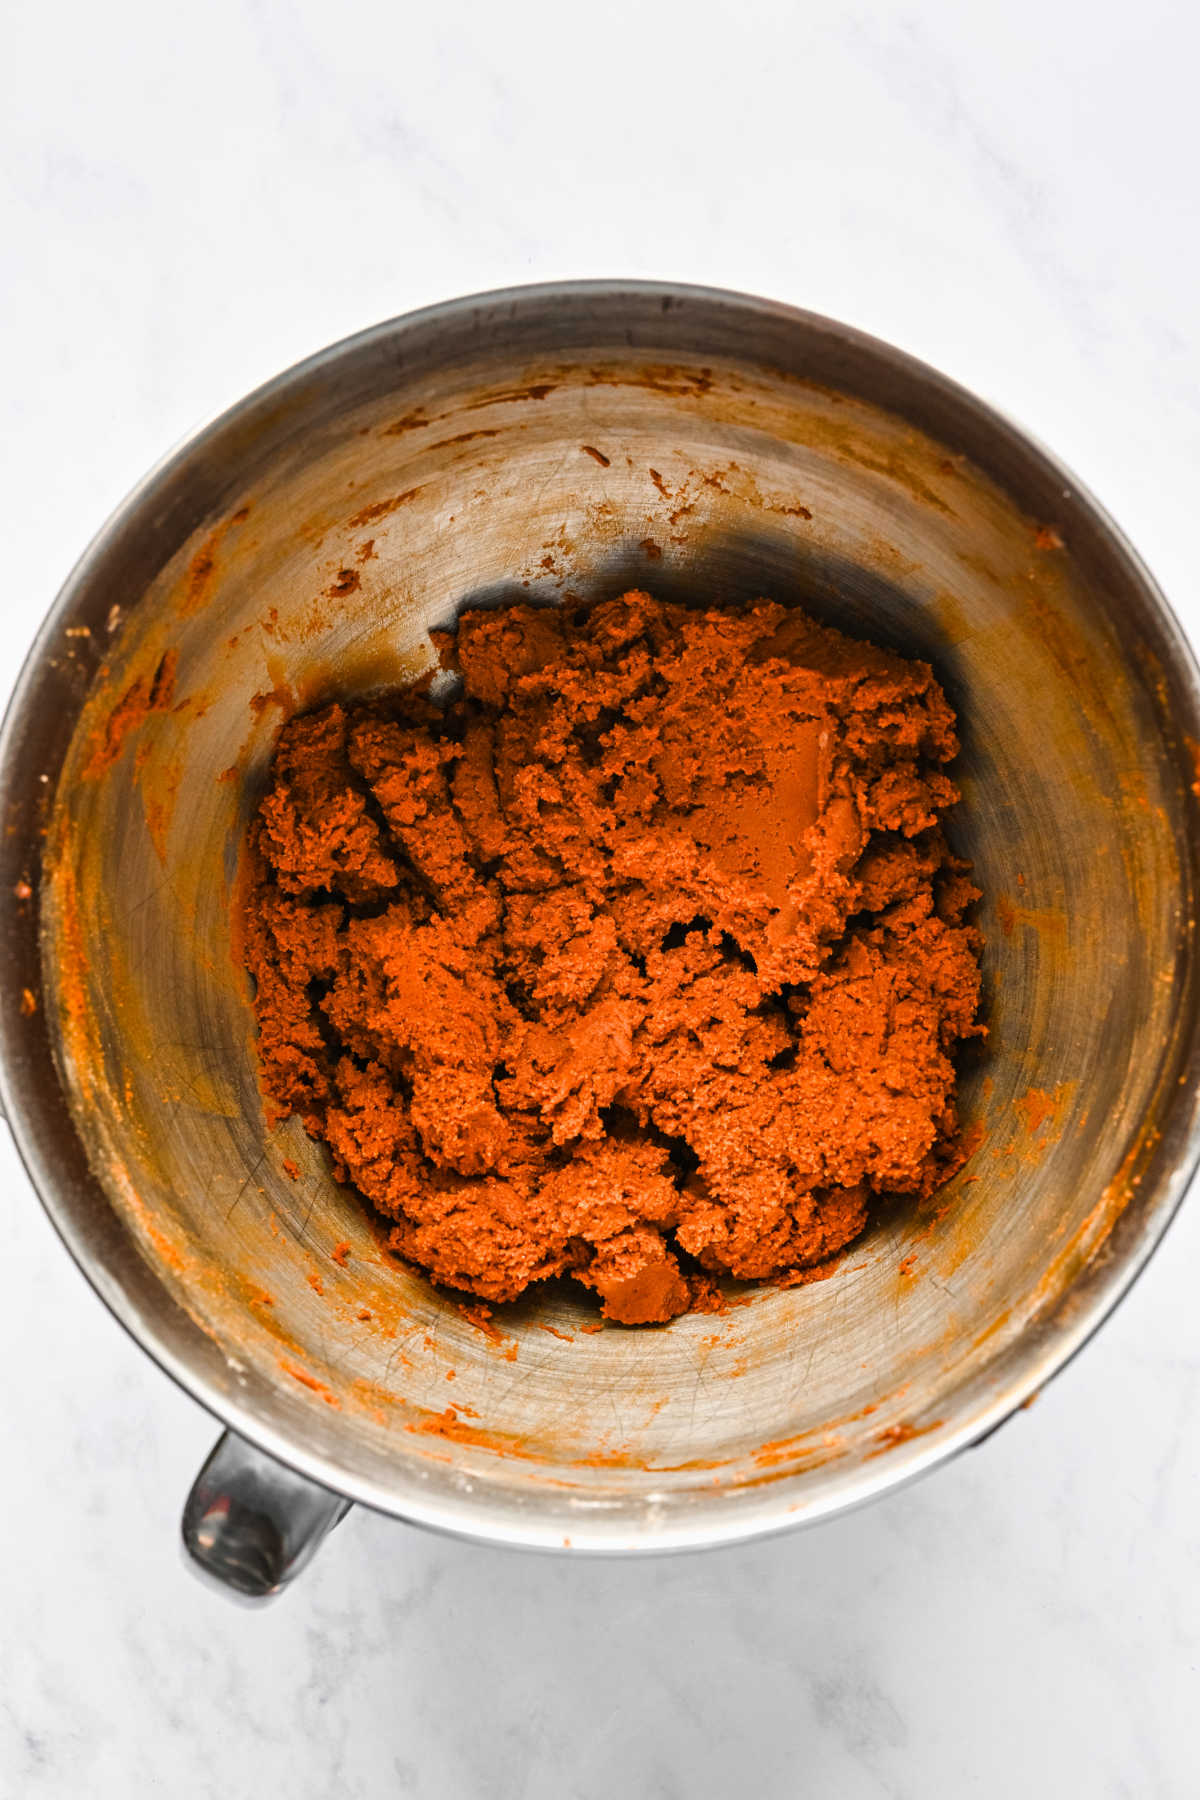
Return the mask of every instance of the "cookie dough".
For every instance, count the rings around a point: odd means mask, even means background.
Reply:
[[[390,1222],[391,1246],[442,1284],[502,1303],[550,1276],[570,1275],[598,1294],[607,1318],[640,1325],[717,1303],[717,1278],[797,1280],[862,1233],[874,1195],[927,1195],[959,1158],[953,1050],[978,1029],[978,938],[963,912],[978,893],[944,839],[941,820],[958,795],[944,768],[956,753],[955,717],[929,666],[850,639],[778,604],[698,611],[633,592],[575,613],[523,605],[467,612],[440,648],[457,690],[439,704],[426,685],[293,718],[283,730],[253,832],[242,941],[254,983],[264,1088],[277,1115],[294,1114],[331,1149],[336,1173]]]

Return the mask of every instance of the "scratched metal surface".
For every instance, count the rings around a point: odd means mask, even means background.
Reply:
[[[1151,1249],[1181,1193],[1195,1138],[1194,802],[1185,733],[1198,737],[1193,667],[1140,569],[1062,472],[986,409],[888,349],[788,310],[685,290],[574,289],[487,299],[370,333],[282,378],[170,462],[75,578],[41,654],[64,700],[40,747],[55,790],[41,907],[46,1046],[59,1071],[60,1146],[26,1149],[58,1224],[113,1306],[168,1368],[239,1429],[334,1487],[401,1515],[512,1541],[630,1549],[741,1536],[853,1504],[976,1439],[1035,1389],[1087,1335]],[[363,1210],[294,1123],[268,1129],[257,1090],[248,989],[230,947],[230,905],[240,843],[282,719],[291,708],[409,677],[430,662],[429,632],[467,603],[587,598],[637,584],[671,595],[800,599],[830,623],[932,659],[962,717],[961,804],[953,832],[985,891],[988,1051],[964,1065],[963,1111],[982,1144],[929,1213],[889,1206],[827,1280],[794,1290],[746,1290],[724,1316],[686,1317],[659,1331],[589,1330],[594,1309],[557,1288],[498,1314],[493,1337],[380,1253]],[[169,654],[177,660],[169,703],[134,719],[111,763],[96,754]]]

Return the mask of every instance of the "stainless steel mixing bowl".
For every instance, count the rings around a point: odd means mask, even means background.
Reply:
[[[3,732],[3,1101],[36,1187],[69,1248],[122,1323],[231,1433],[191,1497],[186,1532],[194,1553],[248,1591],[279,1585],[350,1498],[410,1520],[508,1544],[628,1552],[727,1542],[825,1516],[891,1488],[984,1437],[1080,1346],[1135,1278],[1184,1193],[1197,1153],[1197,668],[1163,598],[1113,526],[1066,472],[1004,419],[928,368],[843,326],[755,299],[680,287],[604,283],[535,288],[462,300],[371,329],[287,372],[195,436],[129,497],[69,578],[25,668]],[[584,600],[634,585],[710,600],[769,595],[933,661],[962,717],[962,803],[953,828],[985,891],[988,1049],[963,1068],[963,1111],[979,1147],[932,1208],[882,1207],[869,1233],[822,1283],[740,1293],[723,1316],[687,1316],[660,1330],[596,1329],[590,1305],[557,1287],[480,1325],[381,1252],[365,1212],[294,1123],[268,1127],[258,1095],[249,994],[229,939],[239,848],[282,718],[296,706],[411,676],[430,662],[429,627],[506,595]]]

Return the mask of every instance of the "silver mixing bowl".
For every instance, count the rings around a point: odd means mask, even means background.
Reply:
[[[892,1488],[987,1435],[1082,1345],[1143,1266],[1184,1193],[1197,1156],[1197,667],[1167,606],[1128,545],[1071,476],[1004,419],[928,368],[841,325],[755,299],[683,287],[603,283],[540,287],[461,300],[366,331],[284,374],[195,436],[127,499],[71,575],[26,664],[4,728],[0,1030],[4,1106],[35,1185],[67,1245],[111,1309],[153,1357],[229,1428],[189,1500],[184,1531],[194,1555],[237,1587],[264,1593],[287,1579],[351,1499],[410,1520],[505,1544],[626,1552],[725,1543],[826,1516]],[[427,628],[508,596],[584,600],[631,586],[718,601],[765,594],[933,662],[964,724],[955,835],[985,892],[987,1051],[963,1064],[962,1097],[975,1155],[928,1209],[889,1205],[824,1282],[740,1291],[722,1316],[687,1316],[660,1330],[599,1330],[589,1302],[557,1287],[499,1313],[488,1330],[382,1252],[365,1212],[294,1122],[271,1129],[258,1097],[250,996],[229,936],[240,844],[283,717],[294,708],[416,674],[431,659]]]

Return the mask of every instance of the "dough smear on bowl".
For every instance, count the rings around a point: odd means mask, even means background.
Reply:
[[[283,729],[253,833],[244,926],[266,1096],[331,1147],[336,1173],[391,1223],[391,1246],[438,1281],[495,1303],[564,1273],[598,1292],[607,1318],[649,1324],[719,1302],[716,1277],[797,1280],[863,1232],[874,1195],[926,1195],[961,1162],[952,1052],[977,1031],[979,937],[963,916],[977,892],[943,837],[942,819],[958,795],[944,768],[956,753],[955,717],[929,666],[853,640],[775,603],[694,611],[635,591],[575,614],[523,605],[465,612],[440,652],[462,681],[443,705],[422,686],[296,717]]]

